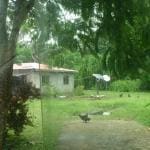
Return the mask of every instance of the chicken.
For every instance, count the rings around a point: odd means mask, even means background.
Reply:
[[[123,97],[123,96],[122,92],[119,96],[119,97]]]
[[[89,121],[90,121],[91,118],[88,116],[88,113],[84,114],[79,114],[79,116],[81,119],[82,120],[86,123]]]

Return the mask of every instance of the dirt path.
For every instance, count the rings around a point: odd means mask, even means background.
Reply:
[[[64,124],[64,127],[58,141],[58,145],[56,149],[59,150],[150,150],[150,131],[148,128],[141,125],[133,121],[113,120],[102,120],[100,121],[96,120],[92,120],[92,121],[88,123],[84,123],[79,120],[75,120]]]

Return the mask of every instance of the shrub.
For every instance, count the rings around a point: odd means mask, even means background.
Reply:
[[[141,81],[137,79],[138,80],[119,80],[112,82],[110,86],[110,90],[115,91],[125,92],[136,91],[140,90],[141,82]]]
[[[12,130],[14,131],[15,135],[19,135],[23,130],[25,126],[25,125],[29,125],[33,126],[32,122],[32,118],[28,113],[28,107],[27,102],[26,104],[27,99],[25,99],[20,96],[13,96],[10,103],[7,118],[8,129],[7,130],[11,129]]]
[[[146,73],[143,73],[142,77],[141,75],[141,82],[140,89],[146,91],[150,91],[150,74]]]
[[[78,86],[75,88],[75,92],[74,90],[75,95],[79,96],[84,95],[84,86]]]
[[[56,97],[58,95],[58,91],[55,89],[56,88],[50,85],[46,85],[42,87],[42,96],[49,97]]]
[[[28,107],[26,102],[27,102],[29,96],[32,95],[31,88],[32,90],[32,86],[26,82],[25,81],[23,77],[15,77],[13,78],[12,91],[12,96],[8,106],[7,120],[6,133],[6,137],[8,133],[8,130],[13,130],[16,135],[19,135],[23,130],[26,124],[27,125],[33,125],[31,119],[32,119],[30,115],[29,117],[28,111]]]

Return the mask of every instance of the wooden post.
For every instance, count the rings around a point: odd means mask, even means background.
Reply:
[[[100,80],[96,79],[96,87],[97,95],[99,95],[99,86]]]

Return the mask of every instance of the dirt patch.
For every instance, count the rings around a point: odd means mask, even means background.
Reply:
[[[67,122],[65,123],[61,134],[58,140],[57,150],[150,150],[150,132],[147,127],[145,127],[133,121],[113,120],[100,120],[102,121],[96,120],[92,120],[92,121],[88,123],[84,123],[80,120],[74,120],[76,121]]]

